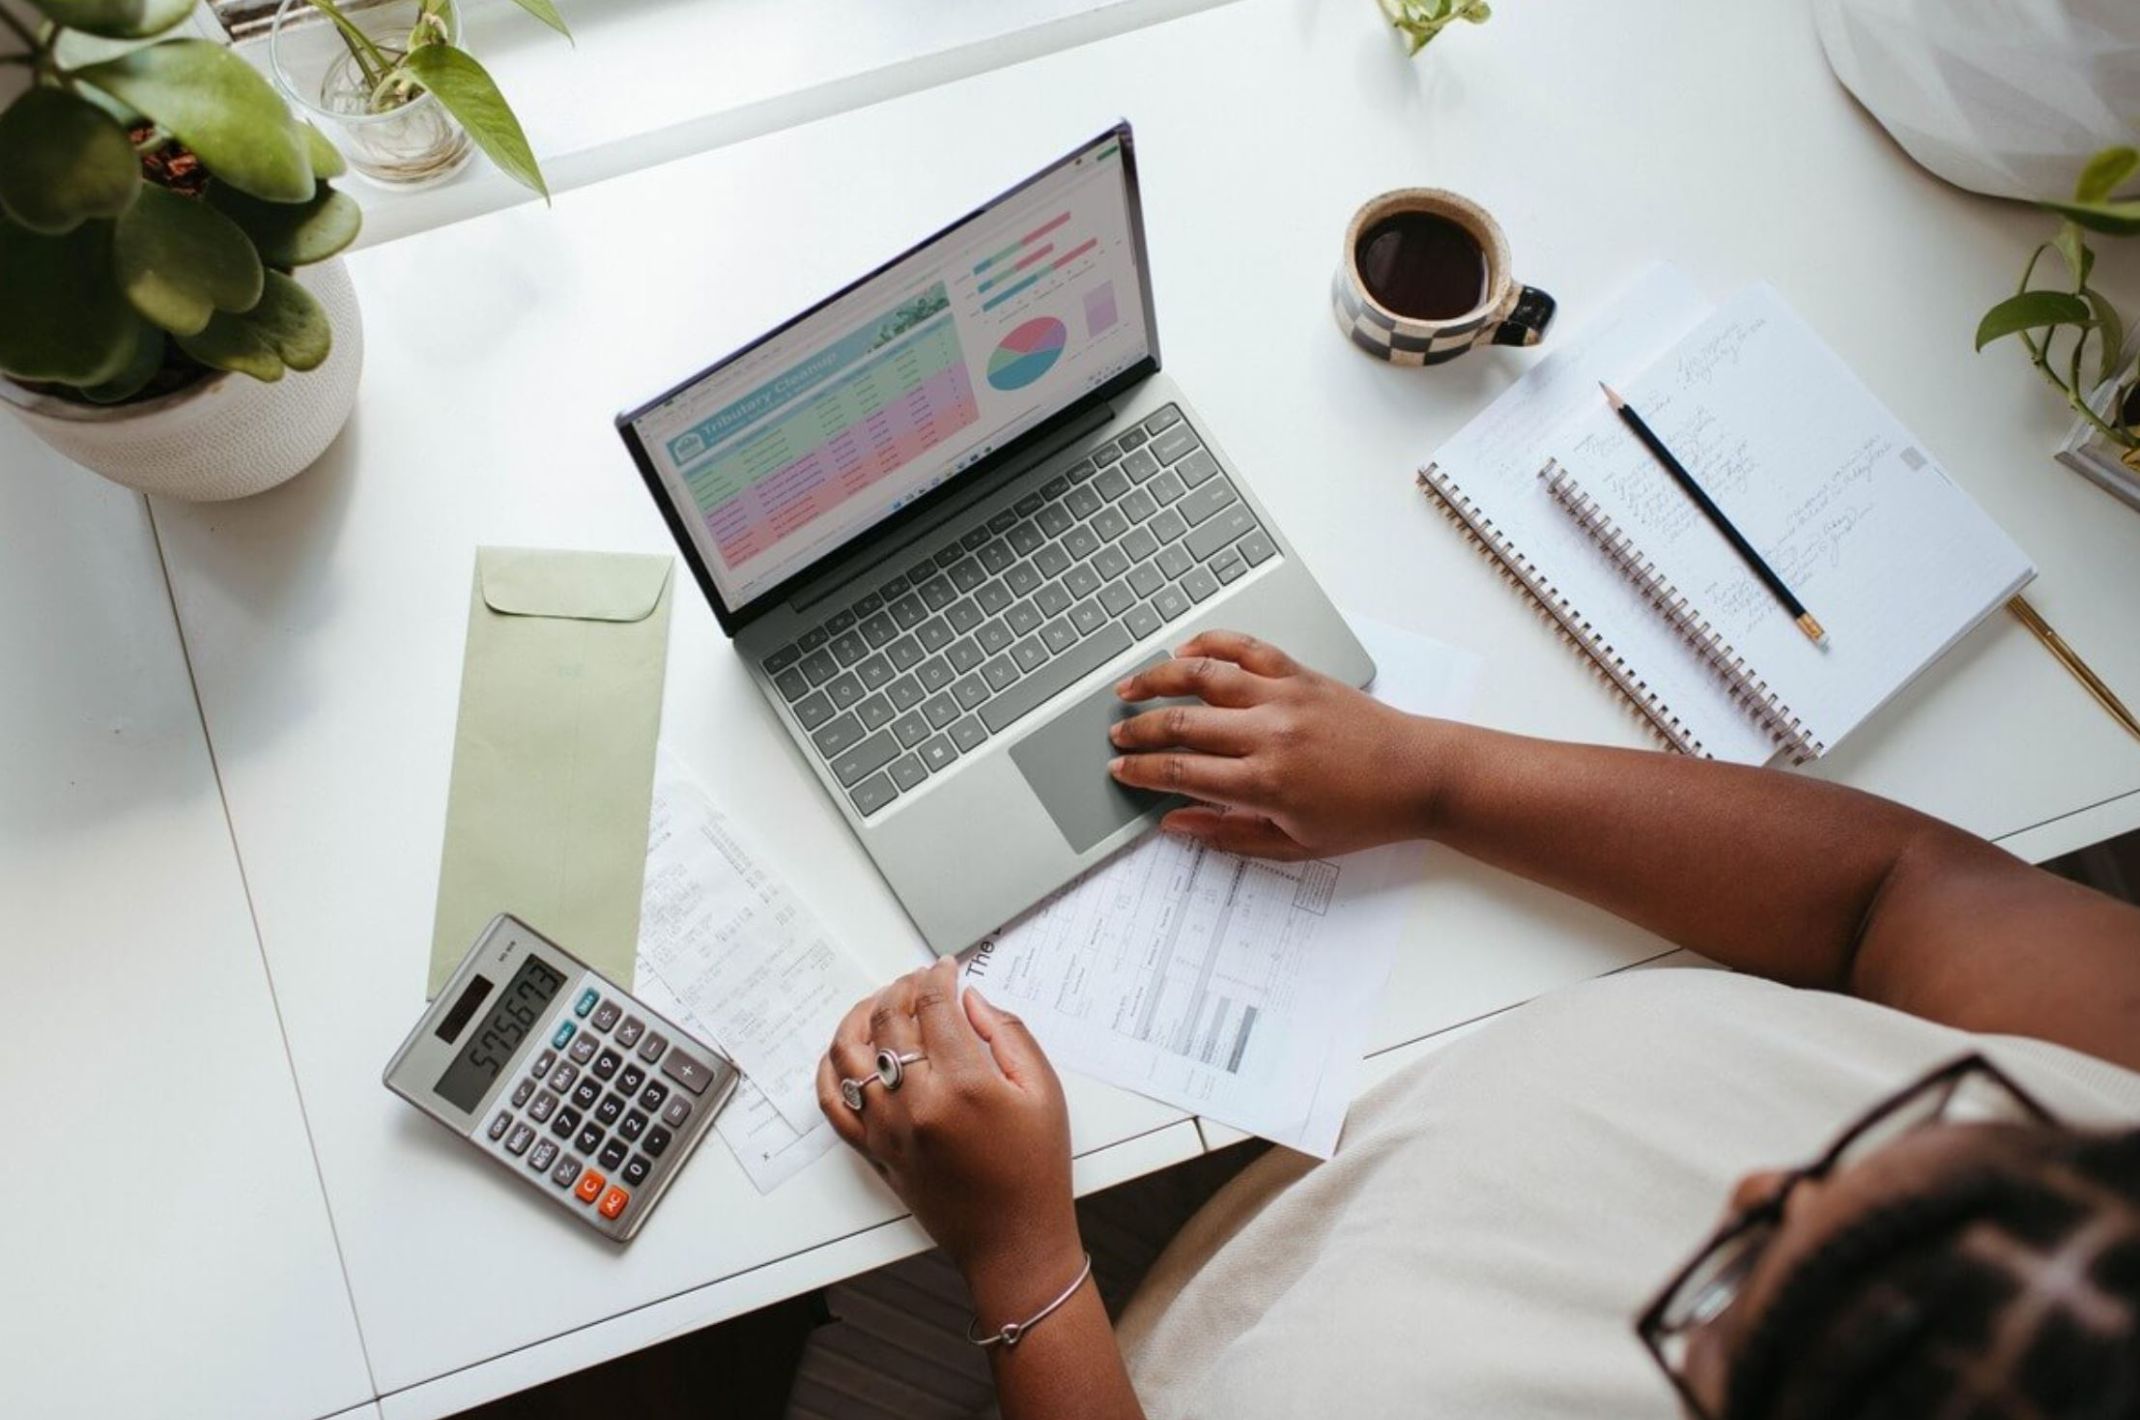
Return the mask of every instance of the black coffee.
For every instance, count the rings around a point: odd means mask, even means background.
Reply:
[[[1361,236],[1355,254],[1358,270],[1372,300],[1397,315],[1420,319],[1446,319],[1469,313],[1482,303],[1486,289],[1486,260],[1478,241],[1462,225],[1445,217],[1424,211],[1402,211],[1379,220]]]

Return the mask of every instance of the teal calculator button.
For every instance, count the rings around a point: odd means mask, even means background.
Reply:
[[[577,1001],[575,1007],[575,1015],[584,1018],[592,1011],[599,1001],[599,993],[593,988],[584,990]]]
[[[552,1048],[561,1049],[567,1046],[572,1039],[576,1031],[576,1025],[570,1020],[560,1022],[551,1040]]]

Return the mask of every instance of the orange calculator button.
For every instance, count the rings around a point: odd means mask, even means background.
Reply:
[[[601,1199],[598,1210],[604,1218],[614,1220],[625,1210],[630,1196],[626,1190],[620,1187],[611,1187]]]
[[[574,1191],[578,1200],[584,1203],[593,1203],[601,1194],[606,1181],[603,1175],[589,1168],[582,1176]]]

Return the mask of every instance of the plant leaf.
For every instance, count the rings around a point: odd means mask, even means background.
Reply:
[[[142,38],[163,32],[182,21],[192,9],[194,0],[30,0],[34,5],[56,24],[102,37],[122,39]]]
[[[516,0],[522,9],[569,39],[571,35],[566,23],[561,14],[552,0]]]
[[[0,323],[0,369],[17,378],[85,386],[114,378],[133,353],[132,335],[138,321],[111,274],[111,223],[96,219],[60,236],[39,235],[11,222],[0,221],[0,307],[8,314]]]
[[[82,396],[94,403],[113,404],[126,400],[140,391],[162,366],[165,337],[162,331],[147,321],[136,320],[133,354],[119,372],[106,381],[80,388]]]
[[[269,270],[261,300],[252,310],[241,313],[219,312],[196,334],[176,337],[179,345],[190,355],[210,367],[240,372],[270,383],[281,378],[285,369],[311,370],[324,361],[331,349],[332,330],[323,307],[291,277]]]
[[[125,131],[96,105],[60,88],[40,87],[27,90],[0,115],[0,209],[30,230],[54,235],[70,231],[86,218],[118,216],[133,200],[140,183],[140,164]]]
[[[2070,220],[2062,223],[2053,243],[2065,262],[2077,293],[2084,287],[2091,271],[2094,255],[2087,245],[2081,228]]]
[[[75,72],[76,79],[108,93],[152,119],[192,150],[215,177],[266,201],[304,202],[313,195],[314,177],[301,129],[268,81],[233,51],[207,40],[175,38]]]
[[[2140,200],[2067,203],[2048,201],[2038,204],[2048,210],[2065,217],[2090,230],[2110,235],[2126,236],[2140,234]]]
[[[2084,203],[2102,202],[2140,166],[2140,152],[2129,146],[2114,146],[2095,154],[2085,166],[2076,184],[2074,200]]]
[[[115,224],[114,269],[128,300],[141,315],[174,334],[191,335],[202,329],[217,310],[236,312],[249,309],[262,297],[263,265],[245,231],[232,219],[206,203],[152,184],[144,186],[134,206]]]
[[[236,222],[250,238],[262,263],[283,269],[322,261],[345,249],[358,235],[362,222],[362,210],[354,200],[321,182],[312,201],[301,204],[267,203],[220,184],[210,187],[206,201]]]
[[[315,178],[323,182],[343,175],[347,170],[346,160],[333,143],[308,122],[299,121],[299,126],[306,144],[309,161]]]
[[[2113,303],[2099,292],[2087,290],[2082,293],[2093,312],[2100,342],[2098,374],[2096,378],[2099,385],[2110,380],[2117,370],[2124,347],[2124,330],[2122,318]]]
[[[405,62],[406,69],[449,110],[488,157],[509,176],[548,199],[549,191],[519,122],[487,71],[467,52],[441,43],[412,49]]]
[[[2002,301],[1990,309],[1981,320],[1975,338],[1976,349],[1981,350],[1992,341],[2023,330],[2066,324],[2090,325],[2093,319],[2089,306],[2078,297],[2069,293],[2037,290],[2023,292]]]

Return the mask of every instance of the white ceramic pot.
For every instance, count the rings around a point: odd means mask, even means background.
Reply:
[[[227,372],[158,399],[110,407],[90,406],[29,391],[0,378],[0,395],[23,421],[50,446],[91,471],[145,493],[192,501],[226,500],[260,492],[288,480],[312,464],[339,433],[353,409],[362,365],[363,339],[358,303],[344,264],[339,258],[297,270],[297,280],[321,302],[332,324],[333,342],[328,359],[310,372],[289,372],[271,384]]]

